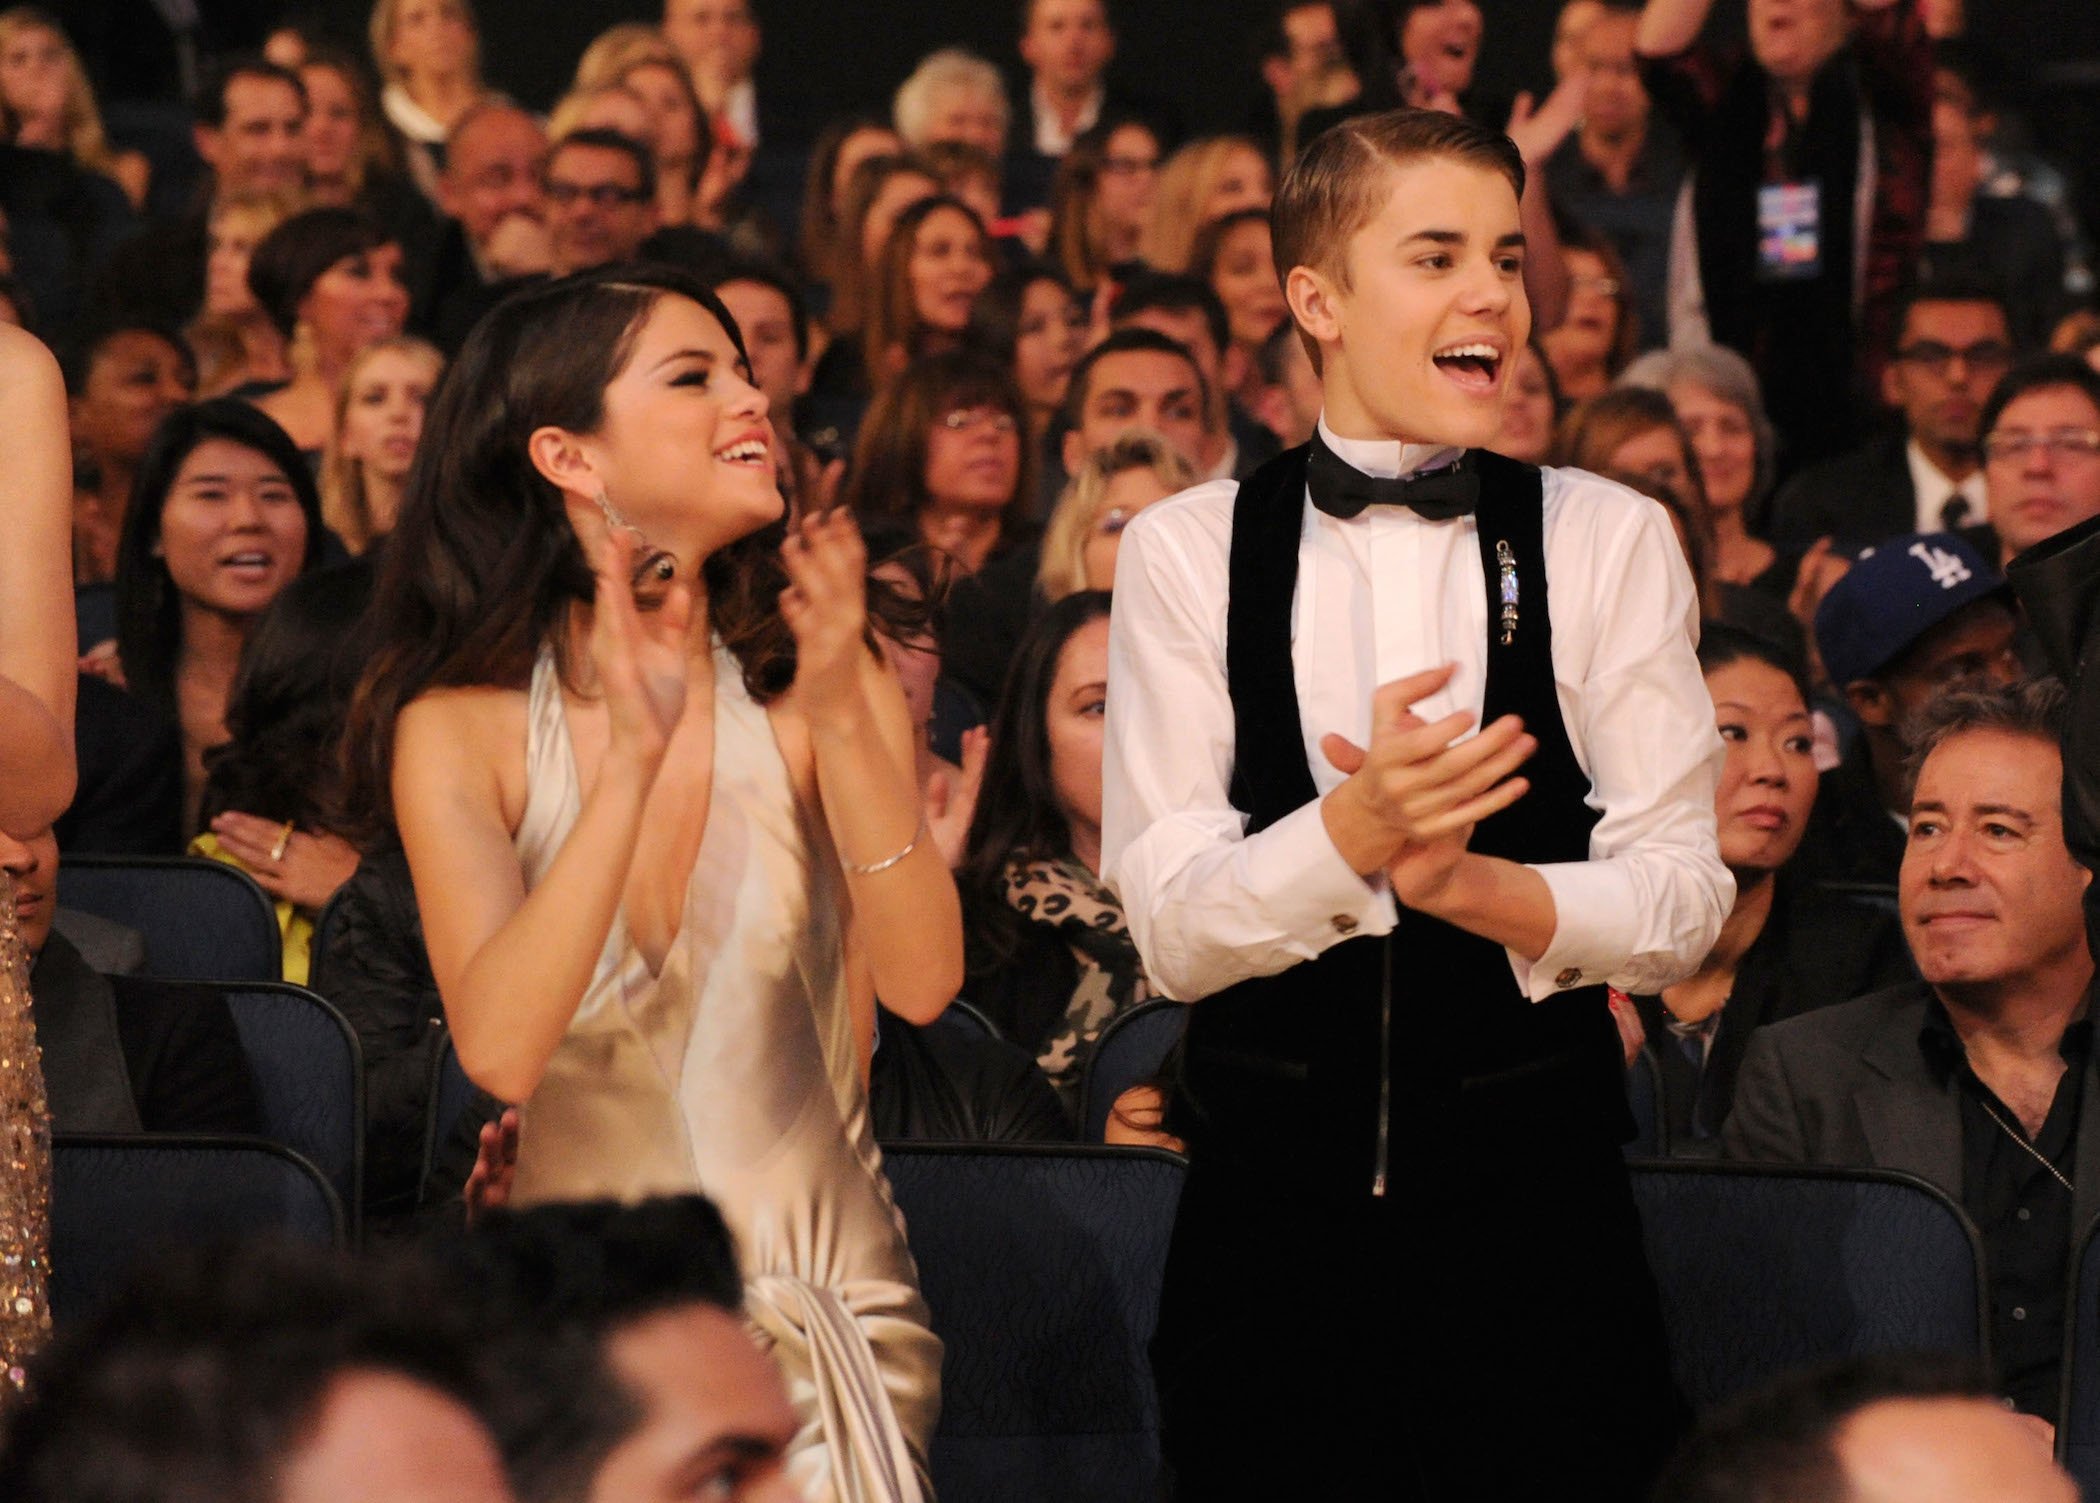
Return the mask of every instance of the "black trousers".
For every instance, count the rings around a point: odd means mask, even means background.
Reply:
[[[1301,1177],[1194,1158],[1177,1218],[1153,1354],[1177,1503],[1267,1496],[1417,1500],[1640,1499],[1688,1419],[1669,1372],[1659,1307],[1624,1166],[1614,1145],[1556,1143],[1394,1179],[1385,1198],[1314,1187]]]

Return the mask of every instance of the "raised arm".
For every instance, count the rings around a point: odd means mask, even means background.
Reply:
[[[63,384],[54,358],[35,338],[12,326],[0,326],[0,433],[5,435],[8,460],[0,472],[0,526],[6,533],[0,548],[0,828],[27,834],[51,825],[72,801],[76,778],[73,727],[77,671],[70,557],[71,463]]]
[[[1647,0],[1640,17],[1635,36],[1635,47],[1638,54],[1647,57],[1671,57],[1686,51],[1697,39],[1704,27],[1712,7],[1712,0]]]
[[[963,976],[961,911],[952,876],[922,812],[910,715],[901,688],[885,660],[866,645],[866,552],[850,514],[838,509],[803,520],[782,550],[791,583],[780,605],[797,643],[797,672],[791,704],[809,730],[822,809],[845,873],[855,950],[870,966],[875,994],[886,1009],[921,1025],[938,1017],[961,988]]]
[[[506,1102],[523,1102],[534,1092],[588,988],[628,883],[648,797],[685,704],[690,603],[681,586],[648,618],[633,608],[629,544],[616,534],[601,538],[593,559],[598,585],[590,646],[611,722],[610,742],[578,817],[544,878],[527,893],[496,771],[509,743],[523,744],[516,716],[496,713],[501,697],[481,691],[439,691],[417,700],[402,714],[397,734],[394,793],[400,831],[416,887],[431,963],[462,1065],[474,1082]]]

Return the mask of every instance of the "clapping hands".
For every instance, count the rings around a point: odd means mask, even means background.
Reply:
[[[594,611],[589,650],[610,717],[613,746],[628,750],[653,766],[661,757],[684,710],[687,695],[692,593],[683,582],[673,582],[656,608],[643,612],[635,595],[635,540],[629,532],[611,527],[595,509],[572,504],[572,513],[595,579]]]
[[[867,657],[866,548],[851,514],[840,507],[824,513],[807,515],[791,525],[781,555],[790,582],[779,598],[781,612],[797,644],[797,665],[793,691],[805,712],[815,717],[846,710],[854,703]]]

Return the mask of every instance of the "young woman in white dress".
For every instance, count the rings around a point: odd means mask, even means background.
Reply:
[[[514,1198],[526,1202],[701,1190],[716,1199],[738,1239],[751,1321],[777,1353],[805,1421],[792,1464],[812,1498],[920,1499],[941,1360],[870,1129],[865,1090],[877,1002],[920,1023],[940,1013],[961,982],[960,916],[952,880],[922,821],[906,700],[870,636],[864,548],[845,514],[784,522],[765,398],[753,387],[736,325],[714,296],[674,272],[625,268],[554,282],[501,306],[474,331],[435,399],[374,603],[381,641],[353,712],[354,783],[364,806],[393,818],[410,860],[430,954],[462,1065],[482,1087],[523,1109]]]

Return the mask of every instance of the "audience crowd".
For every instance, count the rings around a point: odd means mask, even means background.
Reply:
[[[223,37],[189,19],[177,77],[149,80],[34,6],[0,10],[0,312],[58,353],[73,447],[78,791],[57,820],[0,835],[28,952],[53,1120],[60,1132],[250,1132],[257,1106],[230,1018],[144,977],[136,936],[55,907],[64,860],[199,854],[246,870],[276,904],[286,979],[320,989],[355,1026],[366,1072],[365,1238],[403,1242],[467,1211],[475,1231],[356,1263],[261,1246],[170,1260],[48,1347],[0,1446],[0,1496],[32,1503],[146,1497],[787,1498],[795,1409],[746,1327],[730,1236],[704,1200],[502,1210],[504,1104],[484,1094],[434,1155],[422,1139],[446,1027],[399,838],[352,798],[342,752],[373,596],[434,394],[475,322],[519,289],[623,263],[666,262],[714,289],[739,324],[792,516],[850,509],[881,588],[914,608],[870,614],[911,701],[927,827],[957,874],[974,1029],[883,1015],[870,1078],[882,1138],[1079,1142],[1090,1063],[1111,1024],[1158,996],[1101,870],[1102,732],[1118,537],[1136,514],[1205,479],[1239,478],[1313,434],[1321,388],[1280,290],[1267,206],[1289,155],[1327,124],[1371,108],[1442,108],[1506,129],[1523,154],[1533,343],[1516,352],[1500,452],[1599,472],[1668,509],[1707,618],[1698,653],[1727,759],[1713,816],[1735,906],[1698,972],[1657,995],[1615,999],[1631,1067],[1656,1079],[1655,1147],[1674,1156],[1903,1169],[1940,1187],[1975,1220],[1987,1259],[1991,1372],[1908,1361],[1811,1373],[1706,1420],[1661,1483],[1670,1500],[1901,1496],[1906,1465],[1970,1479],[1948,1498],[2066,1498],[2039,1433],[1984,1400],[2057,1421],[2072,1252],[2100,1208],[2100,1057],[2092,1042],[2096,850],[2094,600],[2100,597],[2100,305],[2059,142],[2035,138],[1952,0],[1750,0],[1743,43],[1717,42],[1708,0],[1563,0],[1545,89],[1510,101],[1475,85],[1488,34],[1476,0],[1274,0],[1247,62],[1245,133],[1190,137],[1170,103],[1125,89],[1116,43],[1143,11],[1107,0],[1025,0],[1011,73],[959,47],[937,50],[897,85],[888,117],[795,118],[758,86],[763,0],[665,0],[658,24],[614,24],[585,50],[561,99],[516,99],[481,68],[481,26],[513,16],[465,0],[378,0],[361,38],[293,22]],[[1170,1057],[1117,1105],[1108,1138],[1173,1148]]]

